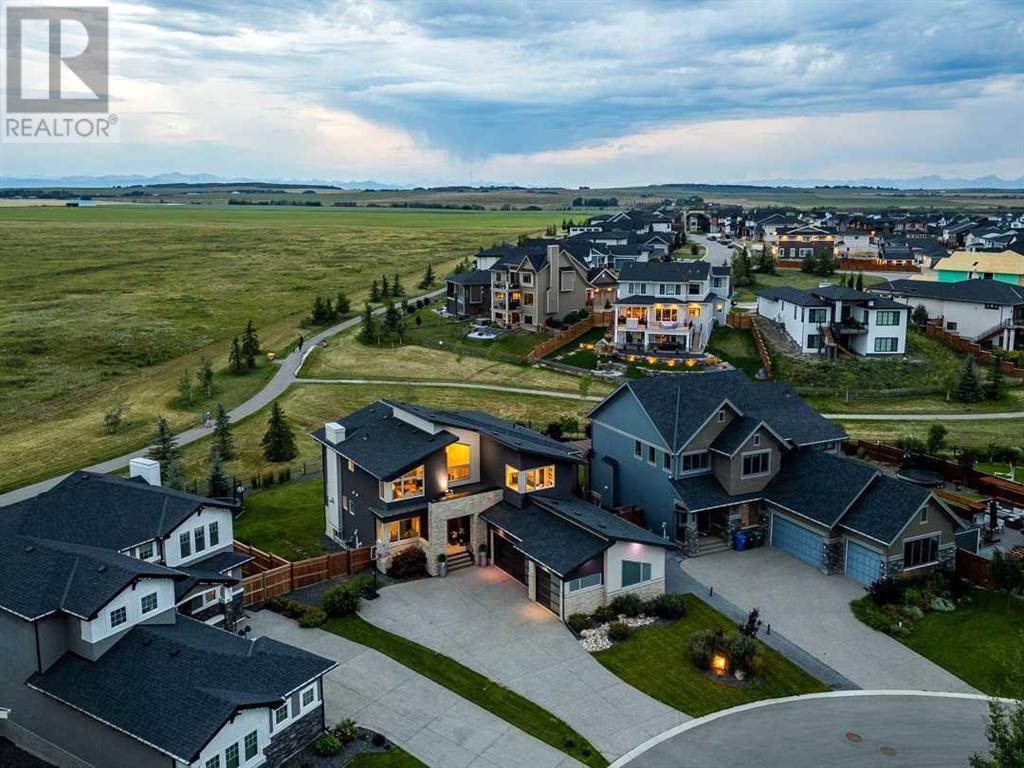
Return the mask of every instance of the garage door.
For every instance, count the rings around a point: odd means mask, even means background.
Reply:
[[[823,537],[776,513],[772,514],[772,537],[771,544],[806,563],[816,568],[820,567]]]
[[[556,615],[560,615],[560,601],[561,581],[542,567],[535,565],[535,601],[547,608]]]
[[[494,561],[497,566],[521,583],[525,585],[527,581],[525,556],[514,548],[511,543],[495,533],[494,538],[495,549],[494,554]]]
[[[865,586],[869,586],[880,578],[881,564],[881,557],[879,553],[869,548],[851,540],[847,540],[845,556],[845,571],[847,575]]]

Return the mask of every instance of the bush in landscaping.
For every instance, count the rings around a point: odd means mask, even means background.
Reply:
[[[374,733],[371,739],[371,742],[374,746],[379,748],[384,746],[386,742],[385,738],[382,734],[378,733]]]
[[[361,594],[358,588],[354,589],[350,586],[351,582],[344,585],[332,588],[326,591],[322,600],[322,608],[329,617],[341,617],[353,614],[358,610],[361,598]]]
[[[630,633],[630,628],[625,622],[619,621],[615,621],[608,625],[608,637],[613,641],[621,641],[627,639]]]
[[[851,609],[855,616],[862,622],[873,629],[883,632],[888,633],[891,625],[891,621],[871,595],[851,601]]]
[[[355,720],[347,718],[339,722],[331,729],[331,733],[343,744],[347,744],[355,740],[358,734],[358,730]]]
[[[616,615],[624,615],[630,618],[634,618],[643,613],[644,605],[643,601],[636,593],[630,593],[618,596],[611,601],[610,606]]]
[[[364,574],[353,578],[346,584],[365,598],[375,598],[379,592],[375,586],[373,575]]]
[[[880,606],[891,604],[897,604],[902,602],[902,590],[901,586],[895,578],[884,578],[876,581],[868,587],[868,593],[875,605]]]
[[[306,628],[316,628],[321,626],[326,622],[327,616],[323,610],[318,608],[307,608],[303,614],[299,617],[298,622],[301,627]]]
[[[567,621],[567,624],[572,631],[578,634],[591,626],[591,618],[585,614],[579,613],[575,613],[570,615]]]
[[[753,637],[740,633],[734,633],[726,636],[725,652],[733,668],[742,670],[749,673],[753,658],[758,655],[758,644]]]
[[[908,603],[902,606],[902,611],[905,616],[915,621],[922,619],[924,616],[924,611],[916,605]]]
[[[721,630],[706,628],[695,631],[691,636],[689,642],[689,649],[691,660],[697,668],[703,671],[710,669],[713,656],[717,653],[722,644],[723,634]]]
[[[425,574],[426,556],[424,552],[417,548],[409,548],[393,556],[388,571],[388,575],[399,580],[417,577]]]
[[[294,600],[286,598],[274,598],[266,602],[266,607],[273,611],[294,619],[300,618],[307,611],[307,606]]]
[[[343,745],[339,739],[330,732],[326,732],[318,739],[313,744],[313,749],[316,754],[322,757],[330,757],[337,756],[343,750]]]
[[[593,614],[593,619],[595,622],[603,624],[616,619],[618,615],[610,605],[604,605],[595,610]]]
[[[682,595],[676,594],[663,594],[655,597],[648,601],[645,607],[647,613],[654,615],[661,619],[670,620],[675,620],[683,617],[686,612],[686,608],[685,601]]]

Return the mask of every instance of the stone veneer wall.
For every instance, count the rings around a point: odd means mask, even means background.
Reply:
[[[844,554],[845,548],[843,539],[836,539],[834,540],[825,540],[822,547],[821,561],[820,568],[823,573],[831,575],[844,572]]]
[[[286,764],[293,755],[316,739],[324,731],[324,707],[322,703],[319,707],[309,712],[276,736],[272,737],[270,744],[265,748],[264,752],[266,759],[265,768],[278,768]]]
[[[502,500],[504,491],[498,489],[431,503],[428,507],[428,540],[424,549],[427,559],[426,567],[429,573],[436,576],[438,571],[437,556],[445,551],[447,536],[447,521],[456,518],[471,515],[470,530],[470,557],[477,559],[479,545],[487,541],[486,524],[479,519],[479,514]]]
[[[617,596],[623,595],[631,593],[636,594],[643,599],[649,599],[661,595],[665,593],[665,579],[657,579],[640,585],[632,586],[623,588],[611,594],[605,594],[605,598],[609,602]]]
[[[530,600],[535,601],[536,599],[536,568],[535,564],[532,560],[526,559],[527,577],[527,584],[528,596]]]
[[[568,617],[575,613],[591,614],[606,603],[605,588],[603,585],[575,593],[565,593],[563,597],[563,619],[568,619]]]

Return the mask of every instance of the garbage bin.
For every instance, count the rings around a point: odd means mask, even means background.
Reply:
[[[733,549],[737,551],[744,551],[747,547],[747,543],[745,535],[739,532],[735,532],[732,537]]]
[[[758,528],[751,532],[753,539],[753,546],[758,547],[763,546],[765,542],[766,536],[764,529]]]

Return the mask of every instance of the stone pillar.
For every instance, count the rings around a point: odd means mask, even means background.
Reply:
[[[844,558],[844,548],[842,539],[828,540],[823,543],[820,568],[823,573],[828,574],[834,574],[843,572]]]
[[[527,560],[527,586],[529,599],[532,601],[536,601],[536,582],[535,565],[532,560]]]

